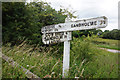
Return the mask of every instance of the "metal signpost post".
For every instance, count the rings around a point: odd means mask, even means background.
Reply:
[[[104,16],[95,18],[80,20],[76,21],[72,22],[74,21],[69,21],[68,17],[65,22],[66,23],[62,23],[54,25],[46,26],[41,29],[42,34],[43,32],[42,40],[44,44],[51,44],[60,42],[64,42],[64,48],[63,63],[63,76],[65,79],[68,75],[69,70],[70,54],[70,42],[71,38],[72,34],[71,36],[72,31],[81,30],[93,29],[100,28],[105,28],[107,26],[108,22],[106,17]]]

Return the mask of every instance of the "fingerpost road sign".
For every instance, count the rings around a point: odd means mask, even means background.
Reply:
[[[70,22],[57,24],[43,27],[41,30],[42,33],[48,33],[63,32],[71,31],[82,30],[92,29],[101,28],[105,28],[107,25],[107,18],[105,16],[101,16],[103,17],[100,17],[88,19],[79,20]]]
[[[41,29],[42,34],[43,32],[42,40],[44,44],[51,44],[60,42],[64,42],[64,47],[63,62],[63,76],[65,79],[68,75],[69,70],[70,54],[70,45],[71,35],[72,31],[82,30],[95,29],[100,28],[104,28],[106,27],[108,23],[108,19],[104,16],[95,18],[87,19],[86,19],[74,21],[68,21],[71,19],[67,18],[66,19],[65,23],[63,23],[52,25],[46,26]]]

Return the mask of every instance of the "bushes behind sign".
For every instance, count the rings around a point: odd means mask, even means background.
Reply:
[[[64,13],[69,13],[71,12],[64,10],[66,9],[61,9],[58,11],[57,11],[51,7],[48,3],[44,2],[40,1],[42,2],[34,2],[26,4],[24,3],[26,2],[8,2],[2,3],[2,20],[3,24],[2,29],[3,32],[2,37],[3,35],[2,39],[4,40],[2,40],[4,44],[8,43],[9,42],[13,44],[13,45],[16,44],[23,43],[21,42],[25,39],[27,39],[28,43],[33,44],[38,44],[42,45],[43,43],[42,44],[42,39],[41,34],[42,36],[41,29],[42,27],[48,25],[56,24],[60,23],[64,23],[65,19],[67,16],[68,15]]]

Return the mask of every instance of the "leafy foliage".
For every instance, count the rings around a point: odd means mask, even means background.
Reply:
[[[111,30],[113,31],[106,31],[108,30],[104,31],[102,38],[109,39],[111,39],[120,40],[120,30],[116,29]]]
[[[23,2],[8,2],[2,3],[2,9],[3,15],[2,13],[3,18],[2,16],[3,24],[3,43],[6,44],[7,42],[11,42],[14,46],[14,44],[18,44],[22,42],[23,42],[23,40],[27,39],[28,43],[33,44],[38,44],[42,45],[44,43],[40,42],[43,40],[41,40],[42,36],[41,29],[43,26],[55,24],[62,23],[64,23],[65,19],[67,16],[68,15],[73,16],[72,14],[70,15],[70,12],[65,9],[61,9],[58,11],[57,11],[51,7],[48,3],[44,2],[40,1],[42,2],[37,2],[27,3],[27,4]],[[67,13],[69,14],[66,14]]]
[[[9,3],[2,3],[2,11],[3,13],[2,14],[3,18],[2,16],[3,23],[2,21],[3,27],[2,25],[3,37],[3,41],[4,43],[9,42],[13,42],[19,40],[19,39],[23,34],[23,30],[25,26],[26,22],[25,16],[26,17],[25,15],[27,11],[26,12],[26,8],[24,4],[25,3],[16,3],[16,4],[13,2]]]
[[[90,52],[90,43],[87,41],[86,40],[82,40],[78,38],[78,39],[77,38],[73,38],[73,40],[71,44],[72,44],[72,49],[71,50],[72,55],[74,55],[76,57],[76,59],[80,59],[82,62],[84,59],[88,59],[89,60],[91,57],[89,53]],[[77,52],[78,54],[76,54]],[[74,53],[75,53],[75,54]],[[76,55],[75,55],[76,54]]]
[[[78,37],[86,36],[86,38],[89,34],[89,36],[96,35],[101,35],[102,34],[102,30],[98,29],[99,30],[93,29],[89,30],[87,30],[75,31],[73,32],[73,36],[77,38]]]

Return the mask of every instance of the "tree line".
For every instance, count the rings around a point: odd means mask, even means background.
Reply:
[[[57,11],[54,9],[46,2],[40,1],[42,2],[34,2],[30,3],[20,2],[3,2],[2,5],[2,38],[3,44],[5,44],[9,42],[13,44],[18,44],[22,42],[24,41],[22,40],[28,40],[26,41],[30,44],[38,44],[42,45],[42,37],[41,28],[47,25],[57,24],[60,23],[64,23],[67,16],[68,14],[71,17],[75,17],[77,16],[73,16],[73,14],[66,9],[61,9]]]
[[[2,5],[2,38],[3,44],[5,44],[9,42],[13,44],[11,45],[19,44],[23,42],[25,39],[30,44],[38,44],[43,45],[42,41],[42,37],[41,28],[45,26],[54,24],[63,23],[65,22],[65,19],[69,14],[70,18],[74,17],[75,19],[76,15],[75,17],[72,12],[68,11],[68,9],[61,9],[57,11],[54,9],[46,2],[40,1],[42,2],[34,2],[30,3],[22,2],[3,2]],[[118,30],[116,29],[111,31],[107,30],[103,31],[99,29],[98,30],[94,29],[93,30],[89,30],[75,31],[71,34],[75,37],[80,37],[84,35],[84,36],[98,35],[100,37],[108,39],[115,39],[120,40],[120,30]]]
[[[99,29],[98,30],[94,29],[90,29],[92,30],[87,30],[75,31],[73,32],[73,36],[76,37],[80,37],[85,36],[86,38],[89,34],[89,36],[96,35],[101,38],[108,39],[120,40],[120,30],[118,29],[114,29],[110,31],[111,30],[107,30],[103,31]]]
[[[114,29],[110,31],[109,30],[105,30],[102,36],[100,37],[107,39],[111,39],[120,40],[120,30],[118,29]]]

